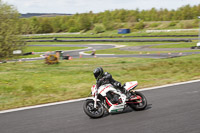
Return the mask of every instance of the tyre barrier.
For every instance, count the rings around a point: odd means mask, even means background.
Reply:
[[[56,40],[60,38],[124,38],[139,37],[198,37],[198,35],[147,35],[145,36],[99,36],[101,37],[97,36],[93,36],[89,37],[90,36],[86,37],[80,36],[81,37],[76,36],[78,37],[35,37],[31,38],[30,36],[29,38],[27,37],[23,39],[51,39]]]

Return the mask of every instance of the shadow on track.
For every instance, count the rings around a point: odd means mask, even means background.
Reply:
[[[125,108],[126,109],[122,112],[114,113],[111,114],[106,111],[104,113],[103,117],[99,118],[94,118],[96,119],[99,119],[104,118],[110,115],[120,115],[121,114],[133,112],[133,111],[137,112],[139,111],[136,111],[129,107]],[[141,111],[145,111],[151,109],[152,108],[152,104],[148,104],[146,108],[145,109],[140,111],[141,113]],[[93,118],[91,118],[91,119],[95,119]]]

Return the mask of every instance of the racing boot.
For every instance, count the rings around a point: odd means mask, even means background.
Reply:
[[[126,101],[128,101],[130,99],[131,95],[132,94],[123,87],[121,87],[121,92],[126,95]]]
[[[126,97],[126,101],[130,101],[128,100],[130,99],[132,94],[128,91],[125,92]]]

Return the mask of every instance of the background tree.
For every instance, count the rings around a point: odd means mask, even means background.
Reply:
[[[39,20],[40,26],[39,27],[39,31],[37,32],[42,33],[52,33],[53,31],[53,29],[51,23],[51,19],[53,18],[43,17],[45,18],[40,18]]]
[[[6,58],[8,57],[12,57],[13,55],[13,51],[16,50],[21,50],[25,45],[25,43],[24,43],[19,35],[21,35],[22,30],[19,23],[19,14],[15,8],[14,7],[2,2],[1,0],[0,1],[0,59]]]
[[[61,25],[63,25],[59,22],[61,22],[60,19],[62,17],[56,16],[58,17],[52,18],[51,24],[53,29],[53,32],[60,32],[61,30]]]
[[[79,26],[75,20],[75,19],[72,18],[68,20],[67,25],[68,32],[76,32],[80,31]]]
[[[60,18],[60,22],[61,26],[60,29],[61,27],[61,31],[66,31],[68,27],[67,28],[67,24],[69,17],[68,16],[64,16]]]
[[[35,17],[34,17],[30,19],[30,29],[31,27],[30,32],[34,34],[38,33],[40,24],[37,18]]]
[[[103,17],[102,21],[103,19],[103,24],[106,30],[113,30],[114,26],[113,28],[114,23],[110,10],[109,12],[108,10],[103,13]]]
[[[86,31],[90,30],[90,29],[93,24],[92,25],[92,20],[90,18],[88,14],[84,14],[80,15],[77,22],[79,26],[80,30],[82,30]]]
[[[96,34],[100,33],[105,32],[105,27],[102,25],[97,25],[94,27],[94,31]]]

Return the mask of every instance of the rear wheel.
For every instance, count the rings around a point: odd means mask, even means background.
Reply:
[[[88,101],[87,99],[84,103],[83,107],[84,111],[89,117],[94,118],[98,118],[102,117],[104,113],[104,109],[102,104],[99,102],[97,102],[97,106],[98,107],[94,108],[94,100],[90,99]]]
[[[128,103],[129,106],[133,109],[137,111],[144,110],[146,108],[147,104],[147,100],[145,96],[140,92],[135,91],[133,95],[131,97],[133,98],[130,98],[135,100],[130,100]]]

